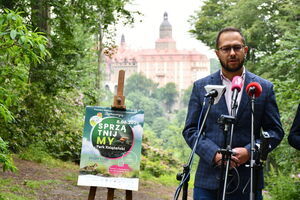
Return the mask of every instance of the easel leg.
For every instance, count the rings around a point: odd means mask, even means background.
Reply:
[[[130,190],[126,190],[126,200],[132,200],[132,191]]]
[[[108,191],[107,200],[113,200],[114,196],[114,189],[112,188],[108,188]]]
[[[91,186],[90,189],[89,193],[88,200],[94,200],[95,198],[97,187]]]

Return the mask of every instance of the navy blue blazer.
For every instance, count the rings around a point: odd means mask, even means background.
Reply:
[[[291,128],[290,133],[288,137],[288,141],[291,146],[299,150],[300,150],[300,105],[299,103],[296,115]]]
[[[233,133],[232,148],[239,147],[245,147],[250,154],[251,126],[251,105],[250,98],[247,94],[245,88],[251,82],[257,82],[261,84],[262,88],[262,94],[255,100],[254,115],[255,122],[254,125],[254,133],[256,141],[259,142],[261,129],[269,133],[271,137],[271,148],[274,149],[280,142],[284,136],[284,132],[281,125],[280,118],[272,83],[246,70],[244,86],[242,93],[241,101],[238,110]],[[213,160],[216,153],[224,144],[224,135],[223,131],[217,123],[217,120],[222,114],[229,115],[224,95],[223,95],[218,103],[212,106],[207,119],[203,137],[201,137],[196,149],[196,154],[200,156],[200,159],[196,173],[195,180],[195,186],[213,190],[219,188],[219,183],[220,169],[214,166]],[[217,72],[195,82],[193,88],[188,107],[188,111],[185,126],[183,131],[183,135],[188,145],[192,147],[195,142],[199,117],[206,92],[203,86],[210,85],[222,85],[220,70]],[[250,177],[250,168],[241,165],[240,167],[237,167],[241,180],[240,185],[243,189]],[[262,171],[258,185],[259,189],[263,187],[263,177]]]

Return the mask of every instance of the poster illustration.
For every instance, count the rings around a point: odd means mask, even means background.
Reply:
[[[141,155],[141,150],[144,116],[144,112],[141,110],[127,110],[125,111],[115,110],[105,107],[86,107],[86,111],[82,144],[80,164],[80,171],[78,179],[78,185],[87,186],[95,186],[113,188],[138,191],[139,174]]]

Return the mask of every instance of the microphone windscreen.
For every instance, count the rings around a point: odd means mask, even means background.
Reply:
[[[242,87],[243,81],[243,79],[239,76],[234,76],[232,80],[232,85],[231,90],[234,91],[232,90],[237,89],[239,93]]]
[[[246,88],[246,91],[249,96],[250,96],[251,98],[254,93],[255,97],[259,97],[260,96],[262,92],[262,88],[260,84],[257,82],[252,82],[248,84]]]

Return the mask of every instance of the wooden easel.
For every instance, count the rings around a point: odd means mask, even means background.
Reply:
[[[112,107],[111,105],[112,109],[119,110],[126,110],[125,101],[125,96],[123,96],[124,84],[125,75],[125,71],[124,70],[120,70],[119,72],[118,81],[117,91],[117,95],[114,96],[114,101]],[[97,187],[91,185],[89,193],[88,200],[95,200],[95,198]],[[113,188],[107,188],[108,190],[107,196],[107,200],[113,200],[114,198],[114,193],[115,189]],[[130,190],[126,190],[126,200],[132,200],[132,191]]]

